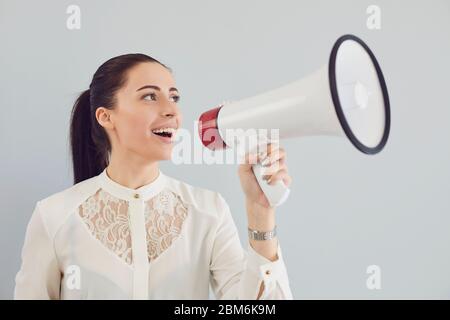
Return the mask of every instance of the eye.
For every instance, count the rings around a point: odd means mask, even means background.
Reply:
[[[142,97],[144,100],[156,100],[156,94],[154,93],[150,93],[145,95]],[[148,97],[151,97],[151,99],[146,98]]]
[[[179,102],[180,98],[180,96],[179,95],[175,95],[171,97],[175,100],[172,100],[176,103]]]

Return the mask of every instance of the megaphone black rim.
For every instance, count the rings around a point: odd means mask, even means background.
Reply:
[[[387,143],[390,129],[390,107],[388,93],[385,81],[380,67],[374,55],[368,46],[359,38],[351,34],[347,34],[340,37],[335,43],[330,56],[329,65],[329,80],[331,95],[339,121],[347,137],[356,148],[362,152],[368,154],[375,154],[381,151]],[[378,78],[383,96],[385,112],[385,123],[383,135],[378,145],[374,147],[369,147],[365,145],[360,141],[358,139],[351,129],[347,121],[341,105],[337,89],[336,76],[336,58],[339,47],[345,40],[352,40],[357,42],[364,48],[370,57],[377,73]]]

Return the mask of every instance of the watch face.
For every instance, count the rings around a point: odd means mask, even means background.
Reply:
[[[276,225],[275,228],[273,230],[269,231],[259,231],[248,228],[249,237],[252,239],[257,240],[269,240],[275,237],[276,235]]]

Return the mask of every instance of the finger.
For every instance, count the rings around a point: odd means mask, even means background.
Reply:
[[[280,143],[277,141],[273,141],[262,145],[265,150],[267,154],[269,154],[279,148],[280,148]]]
[[[279,143],[275,141],[273,141],[268,143],[259,145],[257,149],[258,157],[258,161],[260,161],[264,159],[265,157],[276,149],[279,148]]]
[[[281,170],[271,176],[267,181],[268,184],[270,185],[274,185],[278,182],[276,181],[282,180],[287,187],[291,185],[292,179],[289,175],[287,171],[288,170],[283,169]]]
[[[267,145],[268,153],[269,153],[276,149],[280,147],[280,142],[278,140],[274,140],[270,142]]]
[[[268,184],[271,185],[275,185],[279,180],[283,181],[286,186],[290,186],[292,179],[286,170],[283,169],[279,171],[271,176],[267,181]]]
[[[262,168],[263,179],[265,180],[269,178],[274,174],[280,170],[283,169],[287,171],[287,167],[284,161],[284,159],[281,159],[276,161],[269,166],[266,166],[262,167]]]
[[[257,163],[258,158],[258,154],[257,154],[253,152],[249,152],[245,154],[243,162],[246,164],[252,165]]]
[[[246,153],[243,159],[239,159],[239,163],[238,172],[248,172],[252,171],[252,166],[257,163],[257,154],[251,153]]]
[[[282,148],[277,148],[279,149],[274,149],[261,161],[261,165],[266,166],[268,166],[277,161],[281,159],[285,160],[286,156],[286,153],[284,149]]]

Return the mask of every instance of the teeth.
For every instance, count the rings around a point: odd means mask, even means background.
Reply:
[[[172,133],[172,134],[177,130],[174,128],[158,128],[160,129],[156,129],[152,130],[152,132],[157,133],[163,133],[161,132]]]

